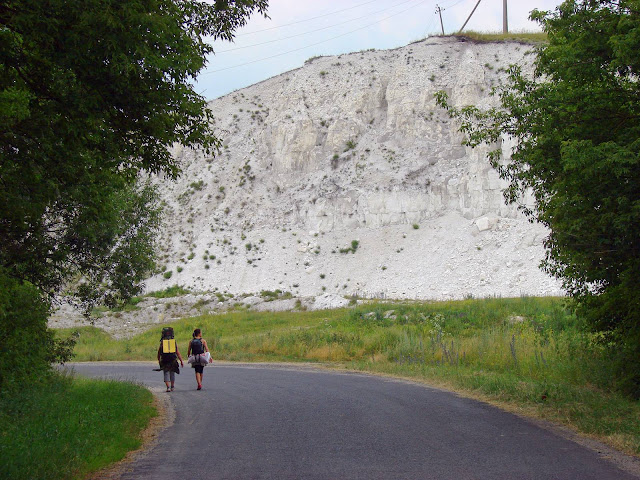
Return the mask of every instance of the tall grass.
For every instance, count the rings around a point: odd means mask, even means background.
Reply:
[[[21,391],[3,392],[0,396],[0,456],[2,460],[1,477],[15,479],[63,480],[85,478],[88,473],[96,471],[123,458],[127,452],[140,446],[138,435],[155,413],[150,392],[141,386],[113,381],[92,380],[53,375],[48,379]]]
[[[547,34],[543,32],[528,32],[524,31],[520,32],[510,32],[506,33],[500,32],[487,32],[465,31],[455,35],[461,37],[465,37],[478,42],[500,42],[513,41],[532,44],[545,43],[548,41]]]
[[[564,423],[584,433],[595,435],[615,446],[631,453],[640,454],[640,403],[616,394],[611,362],[571,312],[565,308],[564,299],[523,297],[516,299],[493,299],[427,303],[410,302],[365,304],[355,308],[310,312],[260,313],[241,311],[215,316],[208,315],[182,320],[173,324],[179,344],[184,350],[194,327],[202,328],[214,358],[235,361],[295,361],[335,363],[346,367],[423,379],[507,406],[518,411]],[[117,341],[97,329],[82,330],[77,347],[78,360],[155,360],[160,332],[159,328],[127,340]]]

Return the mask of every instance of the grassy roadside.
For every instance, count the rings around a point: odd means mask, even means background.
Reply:
[[[2,392],[0,399],[0,457],[2,461],[2,477],[47,480],[80,479],[123,458],[126,453],[140,446],[139,434],[147,426],[149,419],[155,415],[151,393],[143,387],[128,383],[68,377],[54,374],[50,378],[16,392]]]
[[[180,348],[185,350],[193,328],[200,327],[211,348],[214,358],[235,361],[296,361],[329,363],[335,366],[407,377],[438,384],[525,414],[554,421],[601,440],[627,453],[640,455],[640,403],[617,394],[612,379],[612,361],[580,327],[578,320],[564,308],[564,299],[526,297],[517,299],[493,299],[430,303],[405,303],[365,304],[354,308],[311,312],[262,313],[239,311],[223,315],[189,318],[173,323]],[[79,360],[154,360],[158,343],[159,328],[126,340],[116,341],[100,330],[88,328],[82,330],[76,350]]]
[[[510,32],[506,33],[500,32],[479,32],[469,30],[455,35],[458,36],[465,37],[478,42],[512,42],[512,41],[533,44],[547,43],[548,39],[547,34],[543,32]]]

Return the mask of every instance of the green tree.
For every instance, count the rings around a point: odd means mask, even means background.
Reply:
[[[140,282],[153,266],[153,248],[159,213],[153,189],[141,180],[150,173],[176,178],[180,170],[169,150],[174,143],[214,153],[220,144],[210,128],[212,114],[204,98],[194,91],[193,82],[213,50],[207,39],[232,39],[234,30],[245,24],[251,13],[266,14],[267,0],[217,0],[211,4],[194,0],[0,0],[0,284],[7,295],[0,295],[0,345],[28,330],[29,309],[16,299],[32,296],[37,327],[29,328],[31,338],[42,338],[42,345],[50,347],[42,305],[48,309],[53,298],[64,288],[86,308],[99,301],[112,303],[125,300],[138,291]]]
[[[469,146],[499,145],[505,136],[517,142],[506,162],[499,147],[488,154],[491,163],[509,184],[504,196],[508,202],[517,202],[526,191],[532,191],[536,208],[521,207],[528,216],[549,227],[551,233],[545,241],[547,252],[543,268],[562,280],[565,288],[574,299],[577,311],[599,335],[618,363],[617,385],[640,398],[640,81],[640,0],[568,0],[551,12],[532,11],[531,18],[539,22],[548,36],[548,43],[537,48],[534,76],[525,75],[518,66],[511,66],[507,83],[496,90],[500,107],[482,111],[474,107],[451,108],[444,93],[438,93],[438,102],[459,120]]]

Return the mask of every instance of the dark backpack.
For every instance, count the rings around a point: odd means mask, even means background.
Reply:
[[[163,327],[162,331],[161,340],[166,339],[174,339],[174,329],[171,327]]]
[[[202,354],[204,353],[204,349],[203,345],[202,340],[201,338],[193,338],[191,344],[192,355],[197,355]]]

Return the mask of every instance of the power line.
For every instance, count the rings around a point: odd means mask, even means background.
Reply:
[[[320,18],[333,15],[359,7],[365,5],[372,3],[379,0],[369,0],[369,1],[350,7],[325,14],[294,22],[277,26],[267,28],[250,32],[243,33],[235,35],[237,37],[244,36],[285,27],[298,24],[303,23]]]
[[[436,7],[435,14],[439,17],[440,21],[442,35],[445,35],[442,16],[442,12],[451,8],[452,8],[466,0],[459,0],[453,4],[448,6],[448,7],[443,8],[436,4]]]
[[[421,4],[426,2],[428,0],[423,0],[418,3],[406,9],[372,23],[364,26],[319,42],[295,49],[284,52],[259,59],[228,67],[203,73],[199,76],[201,77],[207,75],[240,67],[256,63],[292,53],[311,47],[319,45],[364,29],[377,24],[383,21],[406,12]]]
[[[298,34],[258,43],[223,50],[214,52],[217,54],[225,53],[239,50],[281,41],[306,35],[320,31],[329,29],[371,16],[376,14],[404,4],[416,1],[417,0],[406,0],[404,1],[383,9],[359,17],[335,24]]]
[[[435,20],[436,22],[436,18],[435,13],[431,18],[424,31],[425,32],[423,36],[426,37],[427,37],[430,31],[431,27],[434,23]]]
[[[454,7],[466,0],[458,0],[457,2],[451,5],[447,6],[444,8],[442,8],[443,11]]]

